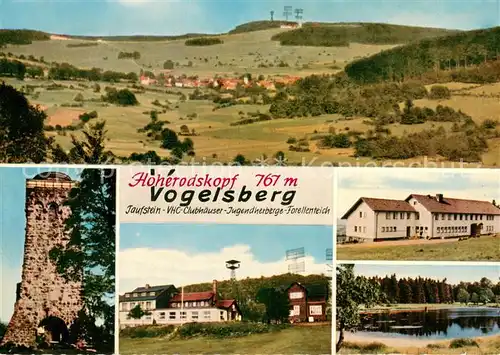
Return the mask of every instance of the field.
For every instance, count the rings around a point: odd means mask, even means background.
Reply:
[[[184,157],[199,163],[230,162],[240,153],[248,160],[274,164],[273,156],[280,151],[284,152],[288,165],[393,166],[430,167],[494,167],[500,164],[500,138],[489,138],[488,151],[481,155],[482,162],[461,163],[448,161],[440,157],[417,157],[412,159],[379,161],[368,158],[354,158],[354,148],[341,148],[323,149],[318,144],[322,136],[332,131],[339,133],[359,132],[364,133],[374,129],[366,117],[344,117],[340,115],[326,115],[288,119],[279,119],[243,125],[230,125],[242,117],[254,113],[267,113],[270,105],[243,103],[216,109],[216,104],[208,100],[181,100],[179,94],[189,95],[194,89],[172,88],[171,93],[165,93],[165,88],[156,93],[148,87],[144,93],[135,93],[140,105],[132,107],[121,107],[103,104],[100,99],[105,87],[125,88],[125,84],[99,83],[102,88],[101,93],[92,92],[92,83],[60,81],[64,88],[59,90],[49,90],[39,86],[48,85],[53,81],[29,79],[22,81],[5,78],[6,82],[20,88],[27,85],[35,85],[35,95],[28,96],[30,102],[44,106],[49,117],[47,125],[62,125],[78,122],[78,116],[84,112],[97,111],[100,119],[106,120],[108,133],[107,148],[118,156],[127,157],[134,153],[143,153],[153,150],[161,157],[170,157],[170,151],[160,148],[160,141],[151,140],[137,131],[150,122],[149,111],[160,109],[152,103],[156,100],[170,108],[159,114],[159,120],[169,121],[165,126],[177,132],[185,125],[197,133],[190,137],[194,143],[195,157]],[[346,47],[281,46],[278,41],[271,40],[272,36],[287,30],[278,28],[259,31],[219,35],[224,43],[210,46],[185,46],[185,40],[153,41],[94,41],[78,39],[61,40],[57,38],[28,45],[8,45],[4,51],[17,55],[44,57],[45,62],[67,62],[78,67],[138,73],[141,69],[158,73],[162,71],[164,61],[169,60],[177,64],[168,74],[207,77],[222,75],[237,77],[247,72],[257,76],[293,75],[302,77],[313,74],[335,74],[349,63],[395,46],[351,43]],[[446,100],[415,100],[414,105],[435,108],[439,103],[468,114],[479,124],[487,120],[496,120],[500,115],[498,100],[500,84],[470,84],[446,83],[452,92],[451,98]],[[385,127],[396,137],[442,126],[449,132],[452,127],[452,122],[428,122],[414,125],[389,124]],[[66,149],[71,147],[69,134],[81,135],[80,131],[64,132],[47,131]],[[290,139],[307,141],[309,151],[299,152],[290,150]],[[119,52],[141,52],[140,59],[118,59]],[[85,97],[80,107],[74,107],[75,97],[79,92]],[[93,46],[73,46],[81,43],[93,43]],[[278,66],[281,61],[288,66]]]
[[[337,260],[414,260],[437,261],[499,261],[500,257],[499,238],[492,236],[482,236],[479,238],[473,238],[462,241],[455,239],[424,241],[395,241],[368,243],[353,245],[337,245]]]
[[[125,354],[165,354],[169,353],[178,354],[193,354],[197,353],[210,354],[309,354],[332,354],[331,345],[331,325],[327,326],[318,326],[304,327],[298,326],[275,333],[258,334],[238,338],[226,339],[214,339],[199,337],[186,340],[167,340],[163,338],[137,339],[132,339],[120,338],[120,353]]]

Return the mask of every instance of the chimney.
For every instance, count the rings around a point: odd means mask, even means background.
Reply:
[[[443,194],[436,194],[436,200],[441,203],[443,202]]]
[[[147,283],[145,286],[146,289],[149,289],[150,287],[149,283],[148,285]]]
[[[213,294],[214,292],[214,299],[216,302],[217,296],[217,280],[213,280],[212,289]]]
[[[497,206],[496,202],[494,199],[492,202],[493,206],[498,207],[500,206]]]

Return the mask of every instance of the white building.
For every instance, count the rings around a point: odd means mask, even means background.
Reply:
[[[217,281],[214,279],[211,291],[199,292],[183,292],[178,290],[172,285],[150,286],[140,287],[130,292],[120,296],[119,309],[119,318],[120,328],[143,325],[154,324],[166,324],[178,325],[190,322],[213,322],[236,321],[241,320],[241,313],[235,300],[221,300],[217,292]],[[130,311],[139,305],[147,313],[141,319],[136,319],[129,316]]]
[[[500,208],[493,203],[482,201],[448,198],[440,194],[435,196],[412,194],[404,200],[395,200],[361,197],[341,218],[346,221],[346,241],[355,240],[363,242],[390,239],[413,238],[424,238],[428,239],[437,238],[445,238],[475,236],[500,233]]]

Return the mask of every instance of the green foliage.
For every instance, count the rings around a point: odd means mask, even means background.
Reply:
[[[90,112],[86,112],[80,115],[79,114],[79,119],[83,122],[85,123],[89,121],[98,117],[98,115],[97,111],[92,111]]]
[[[443,99],[447,99],[451,97],[451,93],[448,87],[441,85],[436,85],[432,86],[430,91],[429,94],[429,98],[432,99],[436,99],[438,100]]]
[[[282,289],[272,288],[261,288],[258,292],[255,298],[257,302],[264,304],[266,308],[265,319],[268,323],[284,323],[288,322],[290,306],[288,295],[286,291]]]
[[[83,283],[83,294],[84,312],[94,320],[100,318],[105,321],[100,328],[102,338],[100,343],[92,344],[97,348],[104,349],[108,351],[114,347],[114,308],[115,278],[115,228],[116,218],[115,214],[116,194],[116,173],[114,169],[83,169],[78,186],[72,189],[67,204],[71,209],[72,213],[66,222],[66,226],[70,234],[68,244],[64,246],[60,245],[52,249],[49,254],[51,259],[56,265],[56,269],[67,281],[79,281]]]
[[[145,326],[130,327],[120,330],[120,338],[146,338],[163,337],[171,334],[175,329],[174,325],[161,326],[143,325]]]
[[[194,38],[186,40],[185,43],[186,46],[207,46],[221,44],[224,42],[219,38],[213,37],[201,37],[199,38]]]
[[[138,79],[137,74],[133,72],[127,73],[123,73],[111,71],[103,71],[99,68],[85,69],[78,68],[67,63],[57,63],[52,65],[48,74],[49,79],[58,80],[77,80],[81,79],[93,81],[118,82],[122,80],[131,81],[137,81]]]
[[[239,166],[249,165],[250,163],[251,162],[247,160],[245,156],[241,154],[237,154],[233,160],[233,163]]]
[[[339,133],[341,134],[333,134],[326,136],[322,138],[320,143],[321,147],[330,148],[347,148],[351,146],[351,142],[349,137],[350,136],[344,133]]]
[[[17,78],[19,80],[23,80],[25,76],[26,72],[26,67],[22,62],[18,61],[13,61],[3,58],[1,59],[0,60],[0,76],[9,76]]]
[[[164,160],[154,151],[149,151],[145,153],[132,153],[128,159],[132,161],[135,161],[140,162],[145,165],[157,165],[161,164]]]
[[[127,315],[128,318],[131,319],[141,319],[143,316],[152,314],[147,310],[143,310],[139,304],[138,304],[132,309],[131,309]]]
[[[294,22],[284,21],[255,21],[239,25],[229,32],[229,34],[245,33],[250,32],[271,29],[276,28],[280,28],[281,25],[288,25],[295,24]]]
[[[216,322],[218,323],[187,323],[178,328],[177,335],[181,338],[189,338],[199,336],[203,337],[220,338],[238,337],[251,335],[254,334],[259,334],[282,330],[287,328],[287,325],[271,325],[262,323],[244,322],[232,322],[222,323]]]
[[[311,26],[306,26],[290,31],[280,33],[273,36],[272,40],[280,41],[281,45],[318,46],[328,47],[337,46],[347,46],[351,43],[376,44],[401,44],[420,40],[426,38],[436,37],[452,33],[452,31],[419,27],[413,27],[396,25],[369,23],[364,23],[351,26],[333,26],[329,25]]]
[[[377,342],[374,342],[366,344],[362,344],[350,342],[344,342],[343,347],[343,348],[347,349],[356,350],[360,351],[363,354],[372,353],[376,353],[380,354],[382,353],[386,353],[389,349],[385,344]]]
[[[458,302],[466,304],[469,302],[470,296],[466,289],[462,288],[460,288],[457,295],[457,301],[460,301]]]
[[[13,87],[2,82],[0,85],[0,162],[5,163],[15,163],[32,162],[39,163],[45,161],[46,155],[50,148],[52,141],[44,136],[44,122],[46,118],[46,114],[38,108],[30,105],[28,101],[24,95]]]
[[[44,77],[44,73],[43,68],[36,66],[28,66],[26,69],[26,74],[28,77],[35,78],[42,78]]]
[[[472,339],[463,338],[459,339],[455,339],[451,341],[449,347],[450,349],[454,349],[461,348],[469,346],[479,347],[478,343],[474,340]]]
[[[364,278],[365,277],[355,276],[354,271],[354,265],[350,264],[346,264],[337,266],[336,301],[337,330],[339,331],[338,342],[337,340],[336,351],[341,349],[344,338],[344,331],[356,328],[360,322],[359,307],[362,305],[369,307],[373,304],[379,302],[380,298],[380,289],[379,285]]]
[[[131,91],[127,89],[116,90],[116,88],[112,88],[109,90],[107,90],[107,94],[102,97],[103,101],[104,101],[122,106],[131,106],[138,105],[139,103],[136,98],[135,94]]]
[[[70,48],[74,48],[91,47],[98,46],[98,43],[96,42],[84,42],[80,43],[70,43],[66,45],[66,47]]]
[[[402,80],[406,78],[419,76],[428,72],[435,71],[458,69],[459,67],[466,68],[472,65],[478,65],[489,60],[495,60],[500,46],[500,27],[495,27],[490,29],[461,32],[457,34],[431,39],[425,39],[421,41],[384,51],[366,58],[360,59],[348,64],[345,68],[345,72],[349,77],[358,82],[371,83],[389,80]]]
[[[118,59],[132,59],[137,60],[141,58],[141,56],[140,52],[136,51],[132,52],[119,52],[118,57]]]
[[[171,60],[166,60],[163,65],[163,68],[166,69],[174,69],[175,65],[173,61]]]
[[[41,41],[50,40],[50,36],[46,33],[38,31],[28,30],[20,30],[0,29],[0,46],[8,44],[21,45],[25,45],[30,44],[34,41]]]
[[[1,340],[7,329],[7,324],[0,321],[0,340]]]
[[[177,146],[178,146],[179,142],[179,140],[176,132],[168,128],[165,128],[161,133],[161,137],[162,142],[161,144],[161,148],[168,149],[172,149]]]

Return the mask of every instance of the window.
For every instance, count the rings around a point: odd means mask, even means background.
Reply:
[[[468,215],[466,215],[468,214],[464,215],[465,220],[468,220]]]
[[[142,293],[141,294],[142,298],[143,297],[147,296],[147,294],[148,293],[144,292]]]
[[[428,229],[427,225],[425,228],[426,232]]]
[[[357,232],[357,226],[354,226],[354,232]]]
[[[363,218],[363,212],[359,212],[359,217],[362,218]]]
[[[441,216],[441,220],[445,220],[445,216],[447,216],[443,213]]]
[[[366,227],[363,227],[363,233],[366,233]]]
[[[416,216],[416,220],[419,220],[420,215],[419,214],[417,211]]]
[[[439,215],[437,214],[436,213],[434,217],[436,217],[433,219],[438,220],[439,219]]]
[[[184,307],[188,307],[189,303],[190,302],[185,302],[184,305]]]
[[[386,212],[386,219],[389,220],[391,219],[391,216],[390,212]]]
[[[186,319],[187,317],[187,312],[183,311],[181,311],[180,314],[180,319]]]
[[[220,320],[223,320],[221,321],[225,320],[224,317],[224,311],[220,311]]]
[[[165,319],[165,312],[160,312],[159,315],[159,319]],[[175,316],[175,313],[173,312],[170,313],[174,313]]]
[[[454,220],[457,220],[458,219],[458,215],[456,214],[454,214]]]
[[[398,215],[395,211],[393,214],[393,219],[396,219],[394,220],[398,219]]]
[[[382,232],[385,232],[385,227],[382,227]]]
[[[151,292],[150,291],[149,296],[155,296],[155,292]]]
[[[204,311],[203,315],[204,319],[209,319],[211,318],[211,314],[210,311]]]
[[[303,298],[303,292],[292,292],[289,294],[289,298],[292,299],[299,299]]]
[[[452,214],[448,214],[448,220],[452,220]]]
[[[146,302],[145,307],[146,311],[147,310],[151,309],[151,302],[147,301],[149,302]]]
[[[483,220],[483,215],[480,215],[480,220]]]
[[[408,212],[406,215],[407,215],[406,218],[406,219],[410,220],[411,218],[411,213]]]
[[[293,308],[293,314],[297,316],[300,315],[300,305],[294,305]]]
[[[146,320],[150,320],[151,318],[151,314],[147,314],[145,317]]]
[[[135,308],[136,304],[135,302],[131,302],[130,305],[131,309]]]
[[[397,229],[394,225],[393,230],[394,233],[395,231],[396,233]]]
[[[134,297],[138,297],[138,293],[134,293],[133,296]]]
[[[460,215],[459,219],[462,220],[463,220],[463,214],[460,214]]]
[[[405,219],[405,213],[402,213],[401,211],[400,215],[400,219],[403,219],[401,220]]]
[[[310,308],[310,315],[322,315],[322,306],[320,305],[311,305]]]
[[[130,298],[130,294],[125,294],[126,299],[127,298]]]
[[[191,319],[194,320],[198,320],[198,311],[193,311],[191,314]]]
[[[169,319],[171,320],[175,320],[176,318],[176,312],[169,312]]]

